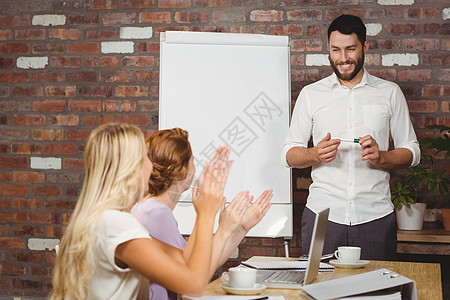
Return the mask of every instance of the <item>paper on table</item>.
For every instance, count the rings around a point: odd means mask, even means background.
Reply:
[[[307,265],[307,261],[276,261],[256,262],[245,261],[240,263],[244,264],[243,265],[261,270],[293,270],[297,269],[302,270],[306,270]],[[322,271],[334,271],[334,266],[324,263],[320,263],[319,270]]]
[[[195,298],[195,297],[182,296],[182,300],[247,300],[258,299],[264,296],[256,295],[237,296],[227,295],[222,295],[220,296],[204,296]],[[286,299],[282,296],[268,296],[268,300],[284,300]]]

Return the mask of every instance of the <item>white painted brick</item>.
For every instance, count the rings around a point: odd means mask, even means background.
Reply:
[[[48,57],[18,57],[16,63],[16,64],[18,68],[27,69],[40,69],[45,68],[46,65],[48,65]]]
[[[442,16],[443,20],[449,20],[450,18],[450,8],[444,8],[442,12]]]
[[[407,53],[403,54],[390,54],[382,55],[382,65],[385,66],[392,66],[396,65],[401,66],[409,66],[418,65],[419,63],[419,58],[418,54],[412,54]]]
[[[380,5],[410,5],[414,4],[414,0],[379,0],[376,2]]]
[[[152,27],[121,27],[120,30],[120,38],[123,39],[147,39],[151,38],[153,33],[152,31]]]
[[[31,157],[30,166],[33,169],[61,169],[61,158],[49,157]]]
[[[308,66],[328,66],[330,65],[328,57],[328,54],[308,54],[306,55],[305,64]]]
[[[32,21],[32,25],[51,26],[64,25],[66,22],[66,17],[65,15],[47,14],[45,15],[37,15],[33,16]]]
[[[52,250],[56,247],[55,246],[60,244],[60,240],[58,239],[52,239],[34,238],[30,238],[28,241],[28,248],[31,250],[45,250],[47,249]]]
[[[370,36],[375,36],[382,31],[382,24],[378,23],[368,23],[367,25],[366,23],[367,35]]]
[[[124,41],[122,42],[102,42],[101,45],[101,52],[104,53],[133,53],[134,51],[134,43],[130,41]]]

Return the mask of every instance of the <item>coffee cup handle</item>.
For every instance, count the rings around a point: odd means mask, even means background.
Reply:
[[[221,277],[223,281],[229,284],[230,279],[228,273],[229,272],[223,272]]]
[[[340,259],[339,254],[339,250],[337,250],[334,252],[334,256],[339,260]]]

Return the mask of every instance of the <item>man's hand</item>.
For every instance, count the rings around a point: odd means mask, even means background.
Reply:
[[[331,140],[331,134],[327,133],[326,137],[319,142],[316,146],[316,151],[319,158],[321,162],[328,163],[332,161],[336,158],[336,157],[338,146],[340,145],[340,141],[338,140]]]
[[[372,165],[376,165],[377,166],[381,164],[381,155],[379,149],[378,143],[376,141],[372,136],[368,135],[364,136],[365,137],[360,138],[359,144],[361,145],[362,150],[362,154],[361,158],[364,162],[368,160]]]

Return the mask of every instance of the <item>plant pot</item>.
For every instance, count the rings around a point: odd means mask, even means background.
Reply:
[[[450,230],[450,208],[443,208],[441,209],[443,221],[445,231],[446,230]]]
[[[426,207],[426,203],[419,203],[403,205],[401,202],[396,210],[396,214],[398,229],[403,230],[422,230],[424,218],[424,215]]]

